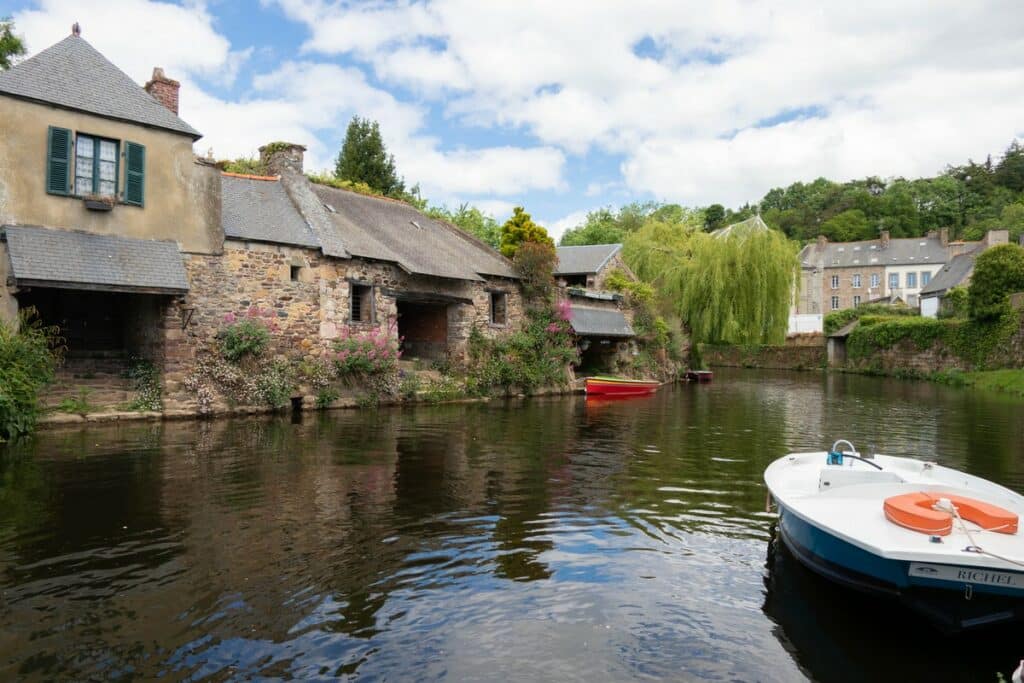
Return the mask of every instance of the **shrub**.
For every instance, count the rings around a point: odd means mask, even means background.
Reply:
[[[158,370],[150,361],[141,358],[133,357],[129,363],[128,375],[132,382],[136,397],[128,406],[129,410],[142,411],[159,411],[162,407],[162,387]]]
[[[340,339],[336,340],[333,346],[335,353],[333,361],[337,375],[342,378],[358,376],[393,374],[397,369],[397,362],[401,355],[398,346],[400,341],[392,335],[393,325],[386,330],[375,328],[368,331],[351,334],[345,328]]]
[[[60,361],[63,351],[63,342],[56,327],[43,326],[32,309],[25,309],[20,315],[18,330],[0,321],[0,441],[7,440],[29,433],[34,429],[39,411],[39,391],[53,381],[56,368]]]
[[[276,360],[264,367],[256,377],[256,401],[273,408],[280,408],[286,406],[290,401],[295,385],[295,371],[291,364],[282,360]]]
[[[977,257],[968,292],[968,307],[970,318],[977,320],[994,320],[1003,315],[1008,309],[1008,294],[1024,290],[1024,248],[1014,244],[1005,244],[993,247],[983,252]]]
[[[939,318],[953,318],[962,319],[967,318],[969,314],[968,301],[968,291],[966,287],[959,286],[948,290],[942,298],[938,315]]]
[[[507,391],[513,387],[529,392],[539,387],[565,384],[568,379],[566,369],[569,364],[578,361],[578,355],[565,310],[548,307],[531,307],[527,312],[526,324],[522,330],[509,336],[496,339],[488,339],[475,327],[471,332],[469,342],[469,371],[466,390],[475,395],[487,395],[499,388]]]
[[[514,265],[517,272],[521,276],[524,296],[530,300],[544,300],[549,299],[554,287],[553,273],[557,263],[557,254],[553,245],[547,242],[539,242],[527,241],[518,245],[514,258]]]
[[[882,316],[886,317],[901,316],[919,316],[918,310],[901,305],[873,304],[865,304],[855,308],[851,308],[833,312],[824,316],[823,327],[825,335],[834,333],[855,319],[862,319],[862,325],[864,316]]]
[[[244,358],[250,356],[255,357],[261,355],[269,345],[271,331],[276,329],[273,310],[267,309],[265,312],[254,306],[249,309],[243,319],[239,320],[234,314],[230,313],[225,316],[225,322],[229,324],[219,332],[217,336],[219,340],[221,352],[224,358],[230,362],[237,363]]]

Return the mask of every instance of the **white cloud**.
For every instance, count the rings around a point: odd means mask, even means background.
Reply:
[[[240,60],[249,56],[245,51],[231,53],[229,41],[214,29],[212,17],[202,2],[196,2],[183,6],[146,0],[122,0],[115,2],[96,0],[41,0],[37,9],[19,12],[14,17],[18,31],[25,34],[29,49],[34,53],[52,45],[70,34],[72,24],[78,21],[84,38],[135,80],[141,82],[148,80],[154,66],[162,66],[169,77],[179,78],[188,73],[219,79],[237,72]]]
[[[588,214],[591,209],[575,211],[561,218],[548,223],[544,224],[550,236],[554,239],[557,244],[564,233],[568,230],[576,227],[584,223]]]
[[[854,4],[728,0],[713,3],[648,0],[627,3],[453,0],[378,2],[357,5],[281,0],[282,6],[311,30],[306,50],[362,60],[384,82],[409,87],[464,124],[486,128],[513,127],[536,137],[542,144],[577,156],[595,149],[623,157],[623,178],[631,190],[683,201],[734,203],[758,199],[767,187],[824,174],[843,179],[868,173],[921,175],[934,173],[945,164],[1000,149],[1021,129],[1019,114],[1024,108],[1024,13],[1011,1],[868,0]],[[810,111],[813,116],[777,126],[787,113]],[[633,48],[643,40],[648,52],[638,55]]]

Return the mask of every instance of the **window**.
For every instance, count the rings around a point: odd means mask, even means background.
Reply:
[[[117,177],[119,149],[119,142],[85,135],[78,133],[75,148],[75,170],[74,193],[80,196],[91,194],[113,197],[117,195]]]
[[[125,203],[140,206],[144,206],[145,174],[145,147],[136,143],[102,138],[84,133],[74,133],[70,129],[51,127],[48,131],[46,181],[46,191],[50,194],[79,197],[89,195],[119,198]],[[124,181],[122,187],[121,176],[121,158],[124,158]]]
[[[906,274],[906,288],[916,288],[917,284],[917,274],[914,272],[910,272]]]
[[[875,288],[879,287],[880,283],[880,278],[879,274],[872,274],[870,277],[870,287]]]
[[[831,297],[831,310],[839,310],[839,298],[838,296],[835,296]]]
[[[296,265],[290,265],[290,281],[299,281],[301,272],[302,270],[302,266]]]
[[[831,288],[834,289],[838,289],[839,287],[839,277],[838,275],[835,275],[831,276]]]
[[[490,292],[490,324],[504,326],[507,322],[507,294],[504,292]]]
[[[857,295],[856,294],[853,298],[853,303],[854,307],[856,307],[860,305],[861,301],[861,296]]]
[[[852,284],[853,288],[861,288],[861,274],[854,274],[852,280]]]
[[[889,288],[894,289],[899,288],[899,273],[893,273],[889,275]]]
[[[926,286],[930,283],[931,277],[931,273],[924,270],[921,274],[921,283],[922,287]]]
[[[354,323],[359,322],[374,322],[374,304],[373,289],[372,285],[350,283],[350,322]]]

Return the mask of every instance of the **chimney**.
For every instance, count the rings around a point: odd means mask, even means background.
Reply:
[[[881,230],[880,235],[880,244],[882,249],[888,248],[890,241],[890,234],[889,230]]]
[[[982,241],[985,248],[991,247],[997,245],[1005,244],[1009,243],[1009,231],[1005,229],[988,230]]]
[[[303,172],[304,154],[306,147],[298,144],[283,142],[273,142],[259,148],[261,163],[266,166],[268,174],[284,176],[287,171],[301,175]]]
[[[949,241],[949,228],[941,228],[939,231],[939,236],[940,242],[942,247],[948,247]]]
[[[179,96],[180,82],[166,77],[161,67],[155,67],[150,81],[145,84],[144,89],[166,108],[176,115],[179,113]]]
[[[816,245],[819,252],[824,249],[828,243],[828,238],[823,235],[818,235]]]

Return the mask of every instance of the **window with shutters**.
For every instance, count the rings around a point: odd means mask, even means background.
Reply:
[[[89,134],[51,126],[48,131],[46,185],[46,191],[51,194],[80,197],[97,196],[119,199],[125,203],[143,206],[145,189],[145,146],[136,143],[103,138]]]
[[[76,136],[74,176],[74,194],[79,196],[94,195],[109,197],[116,197],[118,188],[119,142],[81,134]]]

